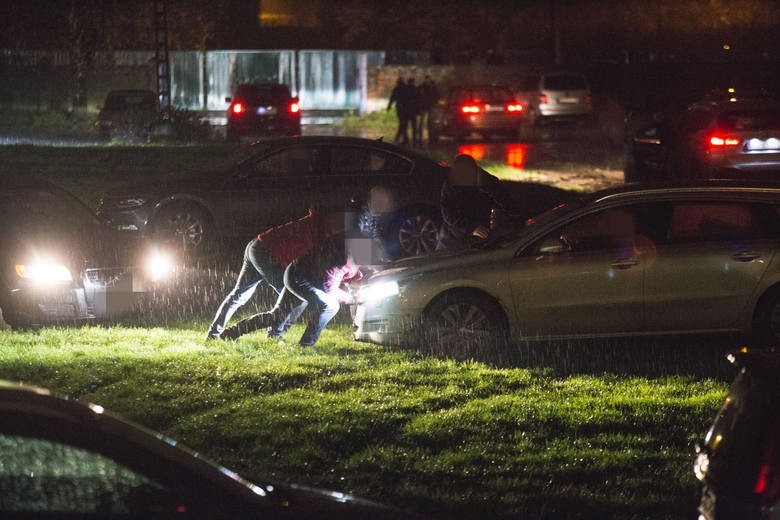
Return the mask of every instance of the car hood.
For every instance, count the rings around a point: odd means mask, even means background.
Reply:
[[[423,256],[411,257],[395,261],[389,264],[372,276],[370,280],[381,279],[389,277],[402,279],[437,273],[454,271],[461,272],[468,272],[477,267],[482,268],[487,263],[500,262],[513,256],[513,249],[505,249],[486,250],[472,249],[457,251],[443,251]]]

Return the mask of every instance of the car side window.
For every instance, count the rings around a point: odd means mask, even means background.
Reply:
[[[560,228],[548,235],[535,246],[536,253],[544,253],[552,241],[559,240],[562,248],[558,252],[564,251],[576,253],[596,251],[621,249],[632,246],[637,237],[638,227],[636,215],[627,208],[612,208],[587,215]]]
[[[679,203],[672,208],[667,237],[668,243],[722,241],[727,240],[741,240],[761,237],[764,233],[761,220],[757,218],[751,205],[747,203],[704,202],[700,203]]]
[[[336,147],[331,150],[331,162],[330,175],[358,175],[371,174],[375,175],[392,174],[406,174],[410,172],[412,164],[408,161],[400,157],[380,151],[354,147]]]
[[[99,454],[54,441],[0,433],[0,490],[0,517],[4,513],[91,515],[102,515],[120,518],[143,513],[175,512],[180,509],[172,495],[157,483]]]
[[[251,177],[256,178],[301,178],[319,174],[322,170],[322,153],[318,147],[291,147],[272,154],[258,158],[252,165]]]

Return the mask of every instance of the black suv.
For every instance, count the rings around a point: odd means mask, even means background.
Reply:
[[[225,99],[230,103],[227,114],[227,123],[226,136],[228,141],[238,141],[243,136],[257,137],[266,134],[288,136],[300,135],[301,131],[301,110],[298,98],[291,95],[290,88],[283,84],[260,83],[240,84],[233,96]]]
[[[157,102],[157,97],[155,93],[149,90],[115,90],[109,92],[106,97],[104,103],[94,124],[99,136],[104,139],[139,140],[150,141],[153,127],[158,117]]]
[[[774,349],[743,349],[729,354],[728,359],[740,369],[731,385],[725,401],[708,432],[702,445],[697,446],[696,475],[703,484],[699,508],[700,518],[707,520],[722,519],[765,519],[780,518],[780,350]]]
[[[659,118],[657,123],[639,130],[630,137],[625,158],[625,181],[648,181],[699,178],[734,178],[757,177],[767,173],[775,178],[780,171],[780,102],[760,92],[739,93],[732,89],[725,91],[715,91],[689,106],[680,116]]]

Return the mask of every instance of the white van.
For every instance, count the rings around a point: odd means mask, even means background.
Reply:
[[[525,108],[526,120],[533,124],[538,124],[547,121],[576,121],[584,118],[590,114],[592,109],[592,100],[588,80],[583,74],[571,72],[545,72],[526,76],[519,81],[515,93],[517,99]]]

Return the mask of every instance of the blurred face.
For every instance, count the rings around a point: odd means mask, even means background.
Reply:
[[[461,155],[456,158],[449,173],[449,181],[454,186],[475,186],[479,185],[480,174],[480,170],[473,158],[469,156]]]
[[[369,191],[368,210],[374,216],[389,213],[394,211],[396,206],[394,197],[390,190],[383,187],[374,187]]]

